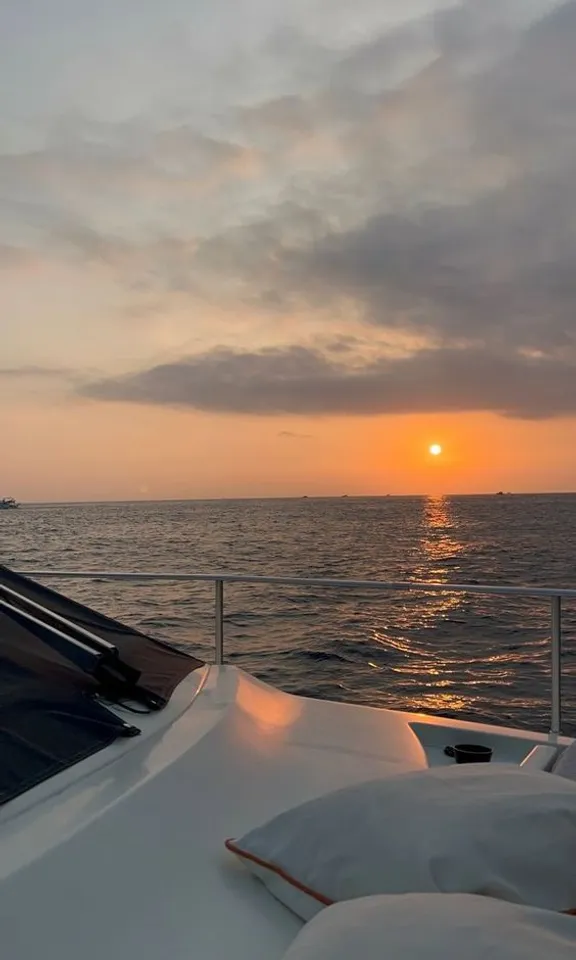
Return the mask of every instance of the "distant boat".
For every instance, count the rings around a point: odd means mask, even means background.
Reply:
[[[17,509],[19,505],[14,498],[9,497],[5,497],[0,499],[0,510]]]

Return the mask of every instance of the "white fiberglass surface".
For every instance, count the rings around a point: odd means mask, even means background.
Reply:
[[[426,765],[419,741],[401,720],[393,745],[379,734],[375,712],[346,708],[350,721],[338,730],[333,720],[339,705],[300,700],[267,688],[240,672],[229,668],[214,671],[189,709],[168,728],[131,749],[103,770],[97,770],[50,801],[45,801],[4,824],[0,845],[9,844],[13,866],[0,883],[0,930],[11,960],[31,960],[40,954],[46,960],[100,960],[103,956],[144,960],[234,957],[256,960],[280,957],[299,929],[301,923],[265,891],[223,847],[224,839],[241,833],[288,806],[331,789],[369,776]],[[50,848],[37,860],[29,842],[43,827],[50,832]],[[22,844],[9,843],[8,830],[19,832]]]
[[[85,777],[1,824],[0,839],[4,860],[0,884],[0,927],[6,955],[13,960],[74,960],[183,958],[271,960],[279,959],[300,928],[300,921],[281,905],[223,848],[225,838],[238,836],[289,806],[346,784],[427,766],[436,744],[454,737],[454,730],[440,720],[413,731],[414,716],[304,699],[277,692],[234,668],[211,668],[203,687],[188,708],[167,725],[138,742],[103,769],[89,771]],[[533,744],[521,734],[516,753],[528,752]],[[41,831],[49,832],[49,842],[39,843]]]

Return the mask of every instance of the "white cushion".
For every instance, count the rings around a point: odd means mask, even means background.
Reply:
[[[432,768],[368,782],[345,788],[295,807],[227,845],[282,903],[307,920],[329,903],[376,894],[415,892],[476,893],[560,911],[576,906],[576,784],[545,772],[524,770],[516,766],[479,764]]]
[[[572,780],[576,781],[576,740],[567,747],[562,752],[552,768],[553,773]]]
[[[576,955],[576,918],[544,910],[469,895],[407,894],[364,898],[335,905],[324,911],[304,927],[284,956],[284,960],[453,960],[488,960],[573,960]]]

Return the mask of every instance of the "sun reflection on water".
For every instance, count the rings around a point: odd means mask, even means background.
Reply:
[[[397,652],[402,658],[386,662],[386,669],[397,677],[415,711],[456,712],[470,709],[474,697],[472,683],[469,693],[462,690],[463,676],[473,667],[469,660],[471,651],[454,646],[454,632],[461,632],[460,621],[465,617],[458,612],[466,602],[463,595],[441,591],[432,593],[412,592],[396,598],[385,627],[381,622],[373,632],[372,639],[390,652]],[[452,502],[444,496],[431,496],[422,502],[419,540],[417,544],[416,562],[412,566],[410,579],[418,581],[431,580],[447,584],[458,581],[459,559],[467,548],[459,534],[460,522]],[[411,685],[413,676],[418,676],[418,684]]]
[[[423,532],[420,545],[427,560],[435,562],[438,566],[438,574],[446,574],[445,568],[441,564],[453,559],[463,552],[464,544],[457,538],[458,522],[453,511],[453,506],[445,496],[430,496],[423,503],[423,516],[422,520]]]
[[[470,696],[459,695],[449,691],[422,693],[413,695],[411,699],[411,708],[416,712],[421,712],[425,713],[434,712],[450,712],[470,710],[474,702],[474,698]]]
[[[441,582],[448,582],[458,568],[457,557],[465,551],[465,545],[458,537],[458,520],[454,513],[453,504],[444,496],[430,496],[423,502],[422,523],[422,532],[419,544],[421,559],[414,569],[414,579],[419,580],[430,579]],[[457,594],[440,592],[423,597],[419,620],[428,624],[444,616],[458,608],[462,598]],[[415,611],[411,610],[412,618]]]

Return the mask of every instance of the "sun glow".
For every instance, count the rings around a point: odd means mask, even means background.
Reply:
[[[436,457],[442,454],[442,449],[441,445],[435,443],[429,446],[429,452],[431,455]]]

